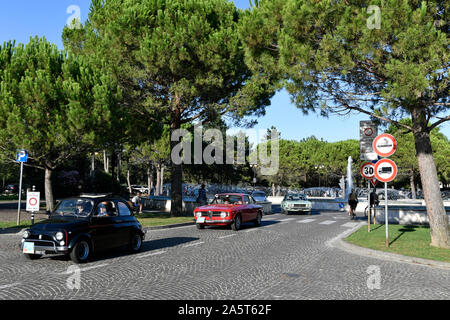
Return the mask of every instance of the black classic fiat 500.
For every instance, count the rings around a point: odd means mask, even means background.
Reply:
[[[68,254],[75,263],[85,263],[92,253],[101,250],[128,245],[130,252],[139,252],[146,235],[141,225],[133,215],[131,209],[126,200],[117,197],[99,196],[81,196],[81,197],[66,199],[59,202],[54,210],[47,219],[36,224],[24,231],[20,247],[26,258],[31,259],[38,259],[44,254]]]

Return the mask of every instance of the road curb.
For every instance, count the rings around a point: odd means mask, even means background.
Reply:
[[[4,228],[0,229],[0,235],[20,235],[26,228],[19,228]],[[19,230],[19,231],[16,232],[16,230]],[[12,229],[14,230],[11,230]]]
[[[186,223],[182,223],[166,225],[158,226],[148,227],[144,227],[144,230],[149,230],[149,231],[153,230],[168,229],[180,227],[186,226],[195,225],[195,222],[188,222]]]
[[[340,249],[349,253],[356,254],[362,256],[384,260],[394,262],[405,263],[422,266],[447,270],[450,270],[450,263],[443,262],[432,260],[414,257],[406,256],[394,253],[386,252],[381,251],[362,247],[350,243],[345,241],[344,239],[360,229],[360,228],[368,223],[363,222],[357,226],[341,234],[327,242],[327,246],[328,246]]]

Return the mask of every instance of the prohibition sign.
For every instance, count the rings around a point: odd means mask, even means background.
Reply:
[[[398,170],[396,164],[392,160],[388,159],[381,159],[376,163],[375,168],[375,176],[377,180],[387,183],[395,179]]]
[[[35,197],[31,198],[30,197],[29,202],[30,206],[35,206],[37,203],[37,198],[33,198]]]
[[[397,147],[397,143],[395,138],[391,135],[386,133],[384,134],[378,135],[373,141],[373,149],[377,155],[381,156],[382,157],[388,157],[395,153]]]

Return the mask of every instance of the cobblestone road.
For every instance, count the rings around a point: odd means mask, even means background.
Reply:
[[[357,222],[350,222],[344,213],[328,212],[309,216],[299,215],[284,216],[280,214],[264,216],[261,227],[245,226],[238,233],[226,228],[207,228],[199,231],[193,226],[149,231],[141,253],[132,255],[120,250],[95,256],[89,263],[80,266],[80,286],[73,286],[74,275],[69,268],[74,265],[68,258],[61,256],[45,257],[35,261],[26,261],[18,247],[20,235],[0,235],[0,299],[231,299],[411,299],[450,299],[450,271],[364,257],[327,246],[327,241],[356,226]],[[368,286],[373,268],[380,271],[379,289]]]

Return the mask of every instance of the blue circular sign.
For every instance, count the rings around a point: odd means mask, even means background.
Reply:
[[[342,202],[339,203],[339,208],[341,208],[341,209],[345,207],[344,203]]]

